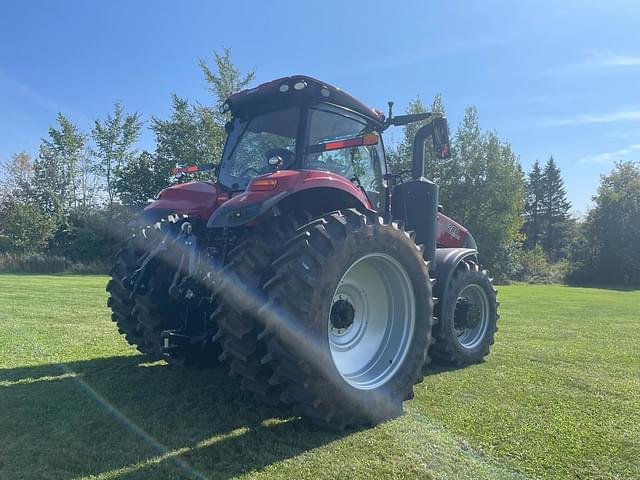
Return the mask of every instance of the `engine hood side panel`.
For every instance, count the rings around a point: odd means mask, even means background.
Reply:
[[[477,247],[476,243],[468,229],[452,219],[441,213],[437,213],[436,241],[439,248],[467,248],[476,249]]]
[[[205,220],[223,203],[228,200],[229,196],[223,189],[214,183],[206,182],[189,182],[171,186],[161,191],[156,199],[147,205],[141,213],[142,216],[152,216],[155,211],[169,212],[172,214],[181,214],[198,217]]]

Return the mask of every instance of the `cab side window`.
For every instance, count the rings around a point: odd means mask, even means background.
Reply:
[[[373,192],[381,192],[384,160],[381,153],[382,149],[380,144],[371,146],[361,146],[311,153],[307,153],[304,158],[305,168],[329,171],[353,180],[358,180],[365,190]],[[323,105],[309,110],[307,146],[354,138],[372,131],[365,120],[344,110],[327,105]]]

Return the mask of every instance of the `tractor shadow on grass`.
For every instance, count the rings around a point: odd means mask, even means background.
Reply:
[[[223,368],[198,370],[169,366],[161,362],[147,364],[143,356],[122,356],[67,363],[5,369],[0,369],[0,428],[4,439],[0,448],[0,478],[81,478],[92,474],[102,478],[230,478],[265,468],[272,463],[292,457],[340,438],[343,434],[320,430],[284,410],[258,405],[251,396],[238,388],[236,379],[229,378]]]

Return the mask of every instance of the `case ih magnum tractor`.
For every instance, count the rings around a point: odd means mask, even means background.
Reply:
[[[274,405],[285,404],[319,424],[340,429],[378,423],[401,414],[403,401],[413,397],[413,385],[420,381],[430,357],[443,364],[459,366],[480,362],[488,353],[496,331],[497,311],[496,293],[486,272],[479,269],[475,240],[465,228],[438,211],[438,186],[424,177],[425,142],[430,136],[437,156],[449,156],[448,122],[439,114],[392,116],[390,103],[389,118],[329,84],[304,76],[291,76],[233,94],[221,107],[230,117],[221,163],[186,167],[175,171],[182,173],[215,168],[218,182],[183,182],[165,189],[129,224],[135,232],[118,255],[108,287],[112,317],[129,342],[153,358],[165,358],[169,363],[201,366],[223,361],[257,399]],[[382,137],[384,129],[419,121],[426,123],[415,133],[411,181],[387,172]]]

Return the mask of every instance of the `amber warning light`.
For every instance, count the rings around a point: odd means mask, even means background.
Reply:
[[[179,175],[198,172],[198,171],[202,171],[211,170],[215,168],[215,164],[211,163],[203,163],[205,164],[194,165],[190,165],[183,167],[174,167],[171,171],[172,175]]]

